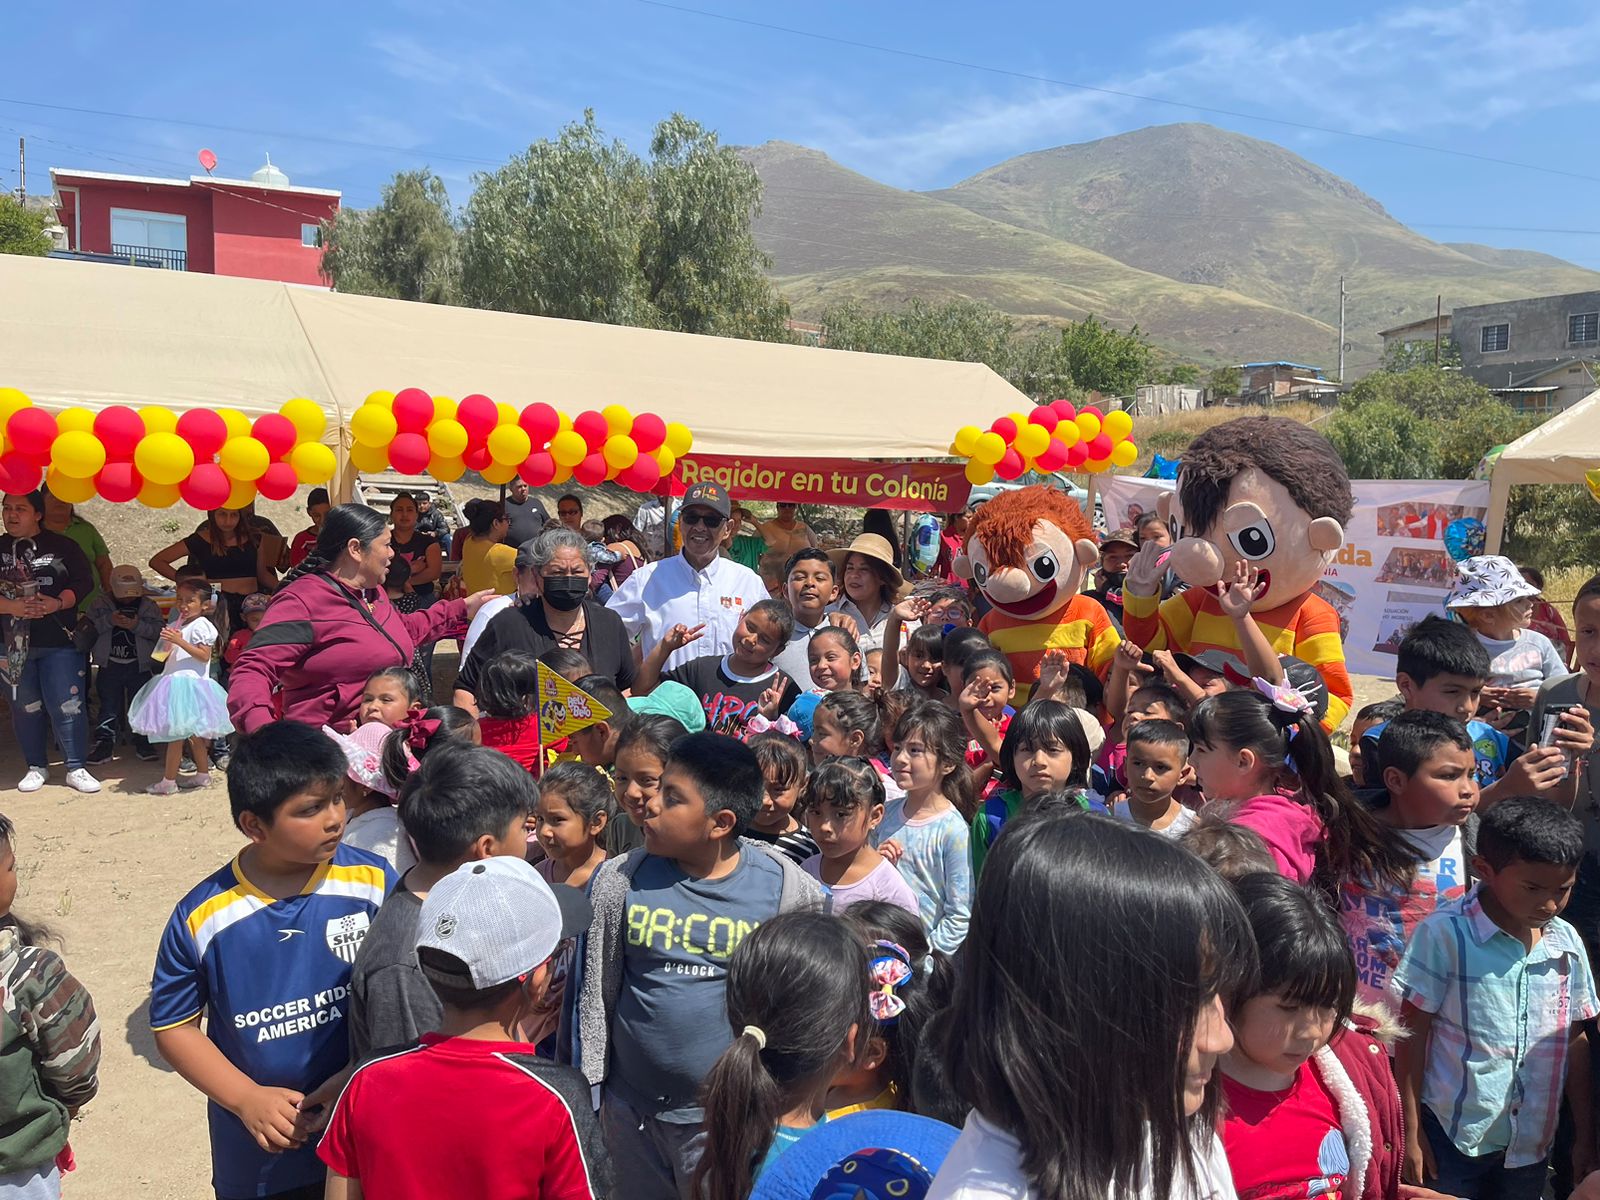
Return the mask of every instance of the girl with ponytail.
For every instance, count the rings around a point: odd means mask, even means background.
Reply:
[[[829,1090],[836,1076],[862,1058],[872,1025],[868,955],[857,928],[835,917],[815,912],[790,912],[764,922],[741,942],[728,963],[725,1006],[734,1040],[708,1073],[703,1092],[706,1141],[692,1190],[696,1200],[746,1200],[763,1170],[808,1130],[824,1119]]]
[[[329,510],[310,554],[285,577],[230,676],[229,708],[235,727],[248,734],[281,715],[286,719],[348,731],[356,719],[365,683],[376,668],[411,664],[417,646],[462,629],[492,593],[483,591],[462,601],[443,602],[420,612],[402,613],[390,601],[383,587],[394,552],[385,516],[361,504],[341,504]]]

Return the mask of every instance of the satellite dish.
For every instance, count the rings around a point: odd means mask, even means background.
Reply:
[[[214,152],[208,148],[204,148],[199,151],[197,157],[200,165],[204,168],[208,175],[212,173],[217,165],[218,159]]]

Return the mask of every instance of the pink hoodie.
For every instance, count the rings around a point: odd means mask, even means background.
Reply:
[[[1316,862],[1316,852],[1324,837],[1323,823],[1313,809],[1299,798],[1298,793],[1277,792],[1255,797],[1245,802],[1228,818],[1230,822],[1251,829],[1264,840],[1281,874],[1303,885],[1310,881]]]

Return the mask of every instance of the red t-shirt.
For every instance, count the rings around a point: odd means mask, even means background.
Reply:
[[[289,564],[291,568],[299,565],[309,554],[317,539],[319,531],[314,527],[309,527],[296,534],[291,542],[289,552]]]
[[[981,741],[975,738],[969,738],[964,757],[968,767],[975,769],[988,761],[988,755]],[[996,733],[1003,745],[1013,714],[1007,710],[996,724]]]
[[[1267,1092],[1249,1088],[1223,1075],[1223,1086],[1227,1107],[1221,1135],[1239,1200],[1339,1200],[1351,1165],[1335,1103],[1312,1064],[1304,1063],[1288,1091]]]
[[[593,1134],[593,1115],[578,1103],[589,1091],[571,1070],[546,1063],[530,1065],[534,1048],[527,1044],[470,1040],[429,1033],[415,1047],[375,1060],[358,1069],[340,1097],[317,1153],[336,1174],[361,1181],[366,1196],[388,1200],[438,1200],[441,1196],[493,1197],[497,1200],[594,1200],[596,1193],[578,1122]]]
[[[499,750],[530,772],[538,770],[540,723],[538,714],[534,713],[526,717],[515,719],[481,717],[479,721],[481,745]]]

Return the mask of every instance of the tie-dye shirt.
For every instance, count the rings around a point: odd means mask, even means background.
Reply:
[[[931,815],[907,819],[904,797],[888,801],[884,818],[873,835],[874,846],[893,839],[904,848],[896,867],[914,895],[932,947],[947,954],[956,951],[965,939],[970,915],[973,881],[968,824],[953,806]]]

